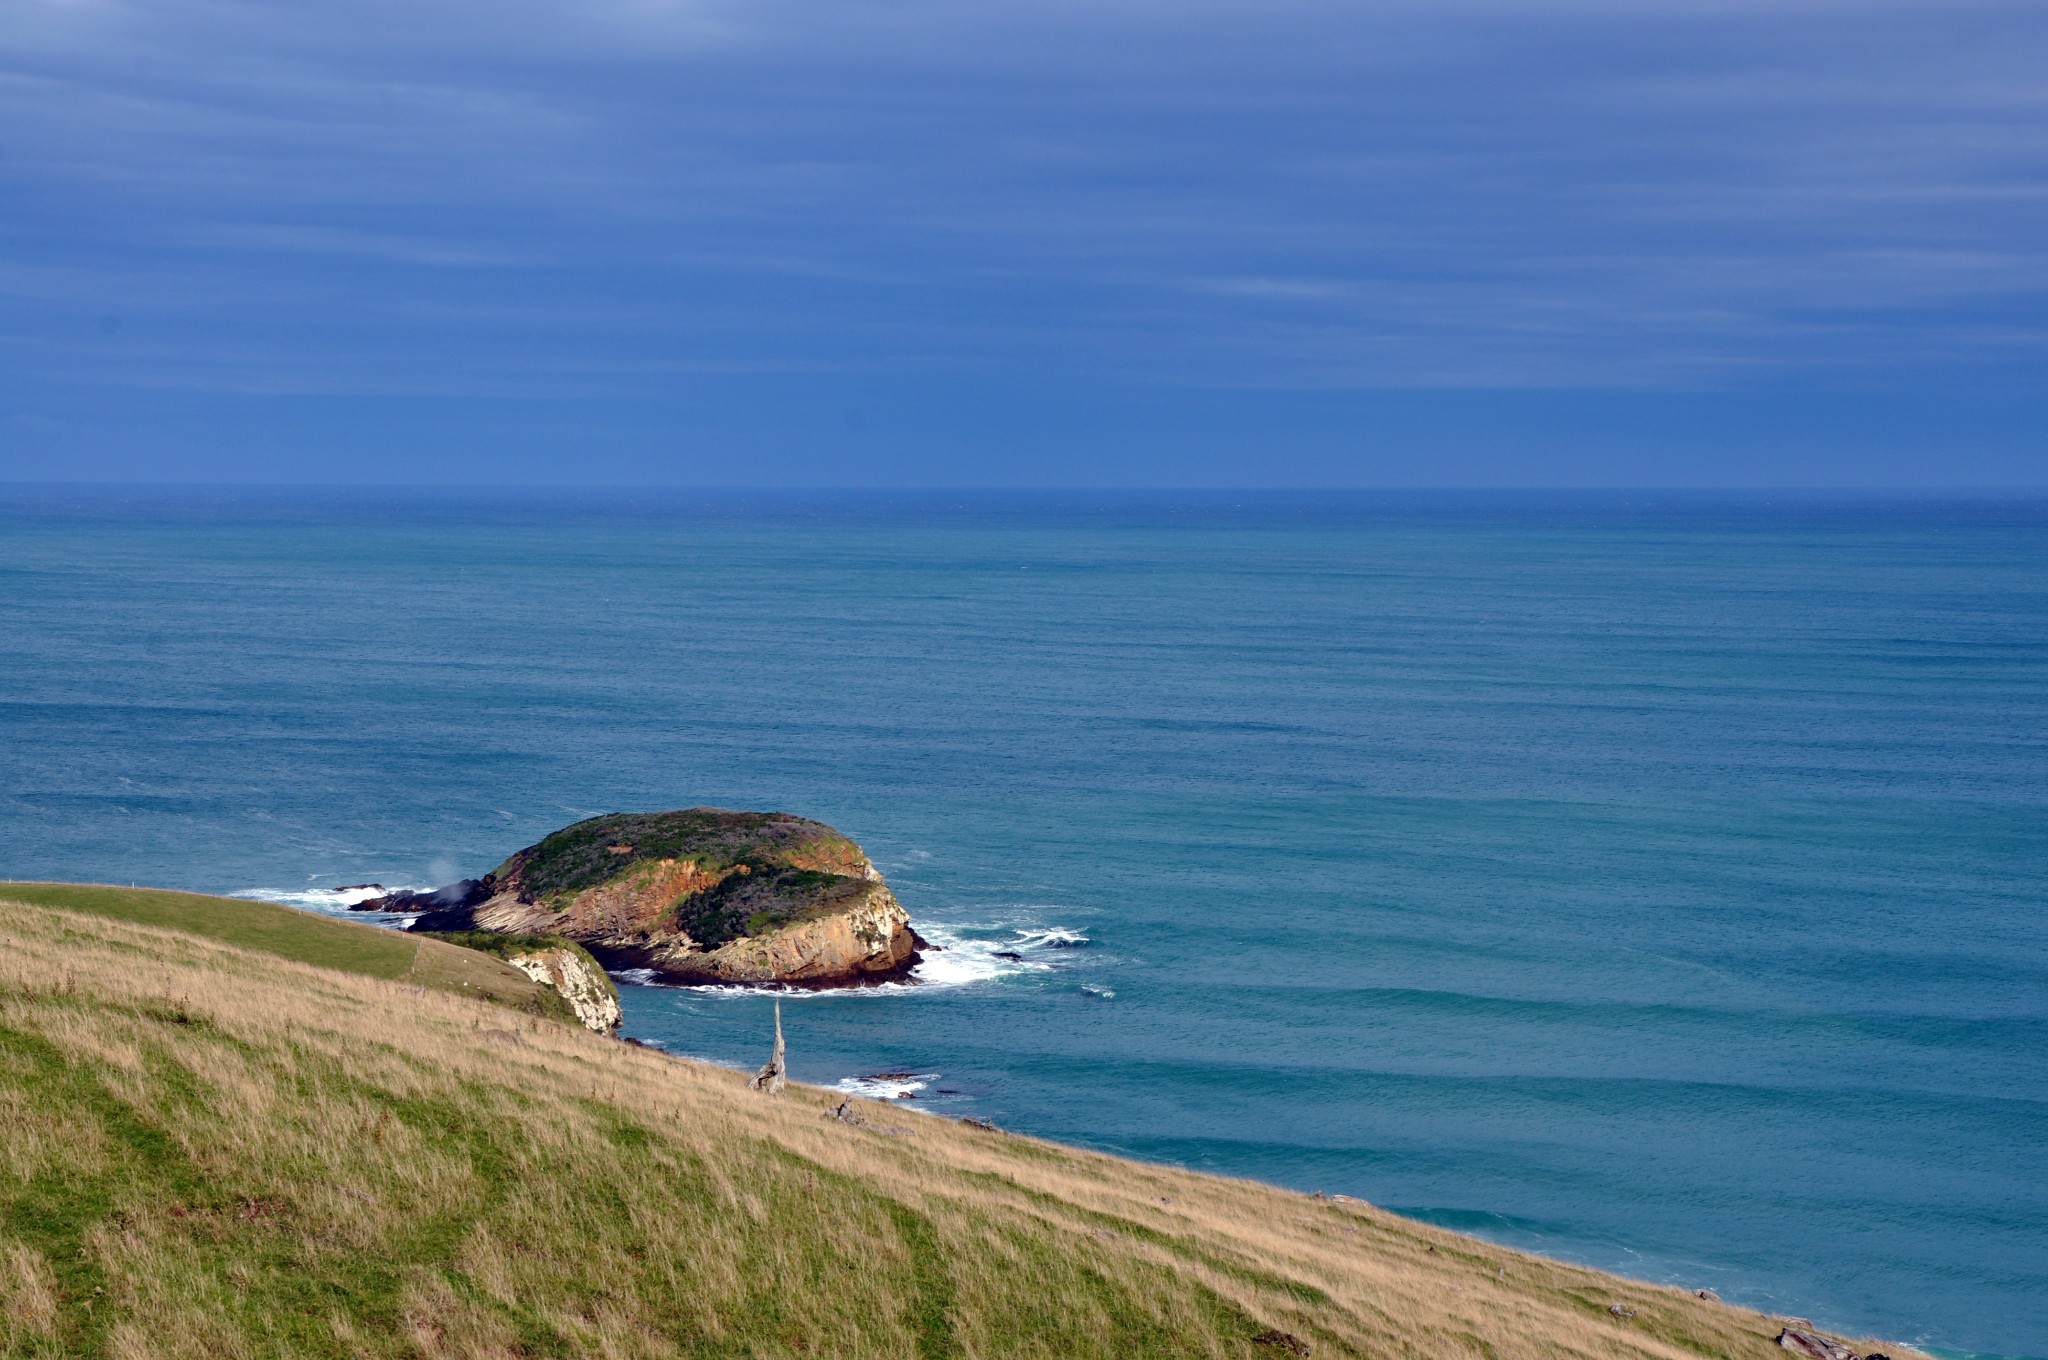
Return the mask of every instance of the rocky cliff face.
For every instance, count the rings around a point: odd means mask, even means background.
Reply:
[[[426,894],[397,894],[359,904],[365,910],[421,912],[414,929],[564,936],[584,946],[609,968],[649,968],[666,980],[688,982],[783,983],[824,986],[900,977],[916,962],[918,942],[906,913],[858,846],[826,825],[790,815],[697,808],[673,812],[609,815],[574,824],[515,854],[489,874]]]
[[[569,948],[552,948],[523,953],[507,953],[506,961],[535,981],[551,987],[565,1000],[586,1028],[606,1034],[616,1031],[623,1021],[616,989],[606,975],[585,955]]]
[[[917,938],[909,927],[908,915],[885,886],[877,881],[824,915],[756,935],[741,936],[713,950],[664,948],[656,965],[674,976],[709,982],[761,983],[778,982],[813,984],[879,979],[904,975],[917,958]]]

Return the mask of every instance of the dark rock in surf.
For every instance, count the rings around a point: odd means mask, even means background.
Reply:
[[[454,913],[481,903],[489,896],[485,880],[465,879],[424,892],[402,890],[353,904],[347,909],[354,911],[393,913],[422,913],[423,920],[414,926],[421,931],[457,931],[471,929],[466,916],[442,915],[430,923],[423,918],[438,913]]]

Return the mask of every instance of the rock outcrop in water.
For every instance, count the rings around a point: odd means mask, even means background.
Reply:
[[[356,909],[420,913],[412,929],[437,932],[479,930],[521,935],[558,935],[576,941],[611,969],[647,968],[667,982],[833,986],[903,977],[917,961],[918,941],[906,913],[857,844],[826,825],[792,815],[695,808],[671,812],[612,814],[576,823],[511,856],[491,873],[423,894],[398,893],[360,903]]]

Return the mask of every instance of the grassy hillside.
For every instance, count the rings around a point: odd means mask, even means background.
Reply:
[[[940,1356],[985,1357],[1284,1356],[1589,1357],[1779,1356],[1771,1320],[1681,1294],[1521,1255],[1353,1204],[1128,1162],[866,1104],[858,1127],[827,1117],[838,1098],[799,1087],[776,1099],[747,1092],[742,1077],[360,969],[341,971],[100,910],[0,901],[0,1355],[153,1357]]]
[[[573,1021],[573,1013],[557,994],[491,954],[432,939],[274,904],[155,889],[99,885],[0,881],[0,899],[43,905],[186,932],[298,962],[478,998],[539,1016]]]

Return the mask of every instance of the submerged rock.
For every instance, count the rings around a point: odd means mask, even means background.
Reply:
[[[575,941],[610,968],[645,968],[667,982],[833,986],[903,977],[918,960],[918,940],[903,909],[859,846],[827,825],[788,814],[695,808],[671,812],[612,814],[576,823],[511,856],[489,874],[425,893],[398,893],[357,904],[359,910],[420,913],[411,929],[436,932],[479,930],[522,935],[559,935]]]

